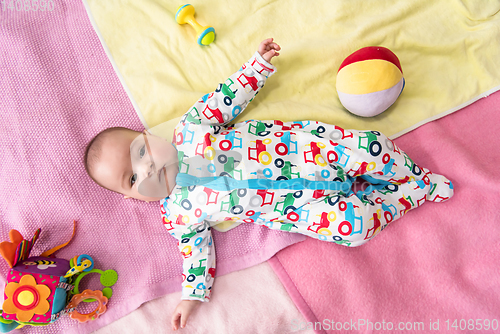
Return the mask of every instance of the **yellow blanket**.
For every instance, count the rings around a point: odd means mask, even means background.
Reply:
[[[267,82],[266,86],[236,121],[250,119],[291,121],[296,120],[317,120],[350,129],[378,130],[393,138],[409,131],[425,123],[451,113],[500,88],[500,0],[320,0],[315,1],[291,0],[233,0],[192,1],[199,24],[214,26],[216,33],[215,43],[204,47],[198,45],[195,31],[188,25],[179,26],[174,20],[175,12],[183,3],[171,0],[83,0],[95,29],[120,79],[145,127],[150,128],[169,120],[162,128],[167,130],[203,95],[213,90],[252,56],[263,39],[273,37],[282,47],[281,55],[272,61],[279,71]],[[338,68],[345,57],[364,46],[385,46],[399,57],[406,82],[403,93],[388,110],[373,118],[364,118],[350,114],[342,107],[335,88]]]
[[[213,90],[252,56],[261,40],[272,36],[282,47],[281,56],[273,62],[278,72],[237,120],[254,119],[306,120],[311,119],[335,124],[345,128],[378,130],[393,138],[431,120],[441,117],[500,89],[500,2],[496,0],[324,0],[316,1],[286,0],[192,1],[196,11],[195,17],[200,24],[214,26],[216,33],[216,41],[207,47],[197,45],[195,31],[188,25],[179,26],[174,19],[177,8],[185,3],[169,0],[84,0],[90,16],[130,97],[139,116],[147,128],[180,116],[201,96]],[[383,46],[392,50],[400,59],[406,83],[403,93],[392,107],[375,118],[363,118],[350,114],[340,104],[335,87],[337,70],[344,58],[359,48],[372,45]]]

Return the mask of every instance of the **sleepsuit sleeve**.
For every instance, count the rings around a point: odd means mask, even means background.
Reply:
[[[213,284],[215,273],[215,250],[211,232],[211,228],[208,223],[203,222],[203,224],[186,226],[186,228],[178,230],[172,233],[178,240],[178,247],[184,259],[183,262],[182,300],[191,300],[208,301],[210,297],[212,284]]]
[[[192,106],[186,114],[181,118],[181,123],[207,124],[212,126],[227,124],[240,114],[263,86],[267,79],[269,77],[276,72],[276,68],[271,64],[264,60],[257,51],[252,58],[247,62],[235,73],[228,78],[224,83],[220,83],[215,91],[205,95]]]

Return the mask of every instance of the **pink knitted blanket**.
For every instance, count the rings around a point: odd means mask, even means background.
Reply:
[[[396,144],[407,153],[419,164],[448,177],[456,187],[453,199],[445,203],[427,203],[395,222],[367,244],[357,248],[340,247],[309,238],[305,241],[281,251],[269,261],[306,321],[293,324],[292,329],[307,328],[308,323],[316,324],[317,333],[444,333],[448,332],[498,333],[500,328],[500,277],[498,267],[500,260],[500,215],[497,207],[500,194],[500,155],[498,151],[498,134],[500,130],[500,91],[448,116],[425,125],[395,140]]]
[[[39,226],[43,231],[31,254],[35,255],[66,241],[71,234],[73,219],[78,221],[75,239],[55,255],[66,259],[85,253],[93,256],[98,269],[115,269],[119,275],[118,283],[114,286],[107,313],[95,321],[80,325],[66,316],[45,328],[26,327],[23,331],[31,333],[88,333],[127,314],[146,301],[180,289],[181,260],[176,243],[162,226],[158,203],[145,203],[124,198],[94,184],[86,174],[82,162],[83,153],[87,142],[102,129],[113,126],[123,126],[141,130],[142,126],[99,42],[81,2],[72,0],[57,0],[52,11],[20,11],[0,8],[0,106],[1,110],[0,163],[0,241],[7,240],[9,229],[16,229],[29,239]],[[273,231],[252,224],[243,225],[224,234],[213,232],[217,247],[218,275],[245,268],[267,260],[277,251],[305,237]],[[2,296],[8,267],[4,261],[0,261],[0,296]],[[87,282],[89,289],[102,288],[95,277]]]

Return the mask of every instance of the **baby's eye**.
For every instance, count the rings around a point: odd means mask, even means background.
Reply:
[[[139,153],[140,158],[141,158],[145,155],[146,147],[147,146],[143,145],[140,150]]]
[[[130,180],[130,185],[133,186],[137,180],[137,174],[133,174]]]

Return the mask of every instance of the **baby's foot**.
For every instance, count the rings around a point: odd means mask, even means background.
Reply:
[[[438,202],[443,202],[447,200],[453,196],[454,191],[452,182],[445,177],[441,175],[437,174],[427,174],[426,177],[428,177],[430,182],[430,189],[426,197],[427,201]]]

